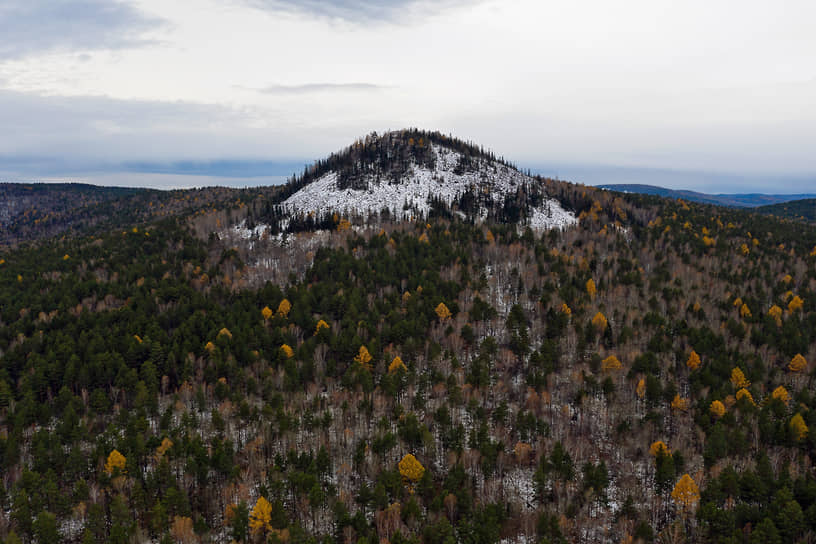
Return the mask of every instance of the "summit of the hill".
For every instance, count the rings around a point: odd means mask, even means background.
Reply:
[[[306,169],[302,176],[292,179],[283,190],[280,199],[281,216],[322,216],[335,213],[364,217],[384,213],[397,220],[426,217],[433,212],[441,210],[479,221],[489,219],[518,223],[540,229],[568,226],[576,221],[575,215],[561,206],[559,202],[547,196],[541,183],[485,149],[439,133],[415,130],[400,130],[380,135],[373,133]]]

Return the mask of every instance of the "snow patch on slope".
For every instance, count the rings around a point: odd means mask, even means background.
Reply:
[[[414,164],[407,175],[398,183],[376,180],[373,176],[367,180],[367,190],[338,189],[338,175],[334,172],[328,173],[307,185],[284,201],[283,206],[287,213],[315,213],[319,215],[336,212],[346,215],[372,215],[388,209],[392,216],[400,220],[410,219],[417,214],[424,216],[431,210],[431,197],[440,199],[449,205],[468,191],[475,188],[486,193],[490,193],[494,200],[500,200],[506,195],[514,193],[523,184],[536,184],[535,180],[508,166],[478,158],[479,168],[461,173],[455,173],[460,157],[459,153],[435,144],[433,150],[437,157],[433,169]],[[548,198],[541,206],[532,211],[525,224],[535,229],[564,228],[578,221],[574,214],[562,208],[558,202]]]

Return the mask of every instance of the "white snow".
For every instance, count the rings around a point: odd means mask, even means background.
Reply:
[[[409,219],[416,215],[425,216],[430,210],[430,197],[436,197],[449,204],[470,189],[492,194],[493,199],[498,201],[506,195],[514,192],[522,184],[534,185],[536,180],[508,166],[478,158],[479,169],[458,174],[454,172],[459,160],[459,153],[435,144],[432,149],[436,155],[435,167],[431,169],[414,164],[410,169],[410,173],[398,183],[379,182],[372,177],[367,180],[367,190],[356,190],[351,188],[339,189],[337,172],[331,172],[310,183],[288,198],[283,205],[288,213],[315,213],[319,215],[336,212],[346,215],[369,215],[387,208],[392,216],[400,220]],[[549,199],[530,214],[526,224],[535,229],[564,228],[577,222],[575,215],[563,209],[557,201]]]

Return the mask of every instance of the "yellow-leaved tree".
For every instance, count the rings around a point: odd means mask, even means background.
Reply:
[[[276,314],[282,317],[286,318],[291,310],[292,306],[288,299],[285,298],[279,303]]]
[[[126,466],[126,458],[117,449],[113,449],[107,458],[104,468],[109,475],[116,473],[122,474],[126,473],[125,464]]]
[[[780,385],[772,392],[772,399],[776,399],[780,400],[784,403],[787,404],[789,400],[789,396],[788,392],[785,387]]]
[[[694,507],[700,500],[700,491],[695,481],[691,478],[689,474],[684,474],[675,486],[671,494],[672,499],[681,509],[685,513],[693,511]]]
[[[394,374],[401,370],[407,372],[407,369],[402,360],[399,356],[396,356],[390,364],[388,368],[389,374]]]
[[[361,365],[361,366],[370,371],[372,370],[372,365],[370,364],[373,358],[367,349],[363,344],[359,349],[358,354],[353,360]]]
[[[565,303],[563,303],[560,310],[562,313],[568,316],[571,315],[572,312],[569,306]]]
[[[401,475],[409,481],[413,483],[418,482],[424,474],[425,470],[421,463],[410,453],[404,456],[398,464],[398,468]]]
[[[450,311],[444,303],[440,302],[440,303],[435,309],[436,314],[437,314],[441,321],[445,321],[451,318],[452,315]]]
[[[652,443],[650,447],[650,454],[656,458],[659,454],[666,455],[670,455],[670,451],[666,445],[663,441],[657,441]]]
[[[671,403],[671,408],[676,411],[685,411],[688,409],[689,403],[688,399],[680,397],[680,395],[676,394]]]
[[[802,299],[798,295],[793,297],[788,305],[788,310],[792,313],[802,308],[804,303]]]
[[[796,372],[796,373],[804,371],[807,367],[807,362],[801,354],[796,354],[793,358],[788,365],[788,369],[792,372]]]
[[[271,516],[272,506],[262,495],[258,499],[249,516],[249,526],[252,533],[257,534],[270,530],[272,528],[271,523]]]
[[[264,320],[268,320],[272,317],[273,313],[273,311],[267,306],[265,306],[262,310],[261,312]]]
[[[698,355],[696,351],[692,350],[686,363],[688,368],[692,371],[698,369],[701,364],[701,359],[699,355]]]
[[[327,322],[322,319],[318,321],[316,326],[315,335],[319,333],[322,329],[328,329],[330,328]]]
[[[801,414],[797,413],[791,420],[789,425],[794,437],[795,441],[801,441],[806,438],[809,430]]]
[[[217,336],[219,338],[223,337],[225,338],[232,339],[232,333],[225,327],[219,331],[219,332]]]
[[[740,316],[744,318],[747,318],[752,316],[750,309],[747,305],[748,304],[743,304],[740,308]]]
[[[205,350],[206,350],[211,353],[214,351],[215,351],[216,347],[213,342],[209,341],[205,344]]]
[[[614,355],[610,355],[602,361],[601,369],[605,372],[611,372],[620,370],[622,367],[622,365],[618,358]]]
[[[645,380],[646,379],[642,378],[638,381],[636,388],[636,393],[639,398],[642,399],[644,398],[646,391],[646,385]]]
[[[710,413],[716,417],[719,418],[725,414],[726,410],[725,406],[722,402],[718,400],[714,400],[710,406]]]
[[[599,331],[603,331],[607,328],[608,323],[607,319],[602,312],[598,311],[592,320],[592,325]]]
[[[283,353],[287,359],[292,357],[294,356],[294,352],[292,348],[287,344],[282,344],[284,345],[281,345],[280,349]]]
[[[750,386],[750,382],[739,367],[732,368],[732,370],[730,379],[735,388],[746,388]]]
[[[597,290],[596,285],[593,279],[591,277],[586,283],[586,290],[592,300],[596,296]]]
[[[158,446],[156,450],[155,457],[156,461],[159,461],[169,449],[173,446],[173,441],[166,437],[162,441],[162,443]]]
[[[783,310],[777,305],[773,305],[768,311],[768,315],[772,317],[778,326],[781,326],[781,318],[783,314]]]
[[[755,403],[751,393],[745,388],[741,388],[743,389],[738,390],[735,396],[736,400],[739,401],[745,398],[750,404],[755,405]]]

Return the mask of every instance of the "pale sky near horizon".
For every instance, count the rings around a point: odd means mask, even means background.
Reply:
[[[816,3],[809,0],[754,1],[578,0],[573,2],[533,0],[392,0],[378,3],[367,0],[3,0],[0,14],[0,179],[80,176],[88,172],[166,172],[179,162],[248,161],[272,176],[335,151],[367,133],[411,126],[441,131],[486,146],[515,163],[546,172],[556,164],[565,173],[594,170],[603,183],[604,170],[705,172],[709,177],[688,175],[661,184],[716,192],[744,182],[746,189],[770,192],[816,192],[816,32]]]

